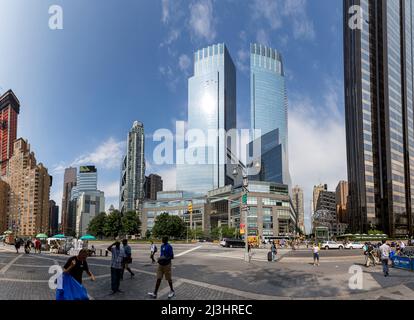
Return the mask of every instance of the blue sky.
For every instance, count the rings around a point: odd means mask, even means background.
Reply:
[[[118,205],[119,169],[127,133],[134,120],[144,121],[146,136],[147,174],[154,172],[162,175],[167,189],[173,189],[175,184],[175,171],[173,167],[158,167],[152,164],[152,150],[156,145],[152,140],[152,133],[159,128],[174,129],[175,120],[187,120],[187,79],[192,73],[192,57],[195,50],[221,41],[226,44],[237,67],[238,128],[249,128],[249,43],[257,42],[269,45],[280,51],[284,58],[287,81],[289,108],[289,136],[290,168],[294,184],[299,184],[305,189],[306,213],[309,214],[312,186],[320,182],[327,183],[333,191],[339,179],[346,179],[345,135],[343,109],[342,12],[342,1],[338,0],[78,0],[65,1],[60,0],[0,0],[0,40],[0,92],[12,88],[21,101],[18,135],[28,139],[38,160],[47,166],[55,179],[50,197],[61,204],[63,168],[70,165],[95,164],[99,171],[99,188],[105,191],[108,205]],[[56,4],[63,8],[63,30],[49,30],[49,6]]]

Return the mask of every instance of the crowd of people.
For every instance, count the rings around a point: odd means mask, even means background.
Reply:
[[[110,245],[107,249],[111,254],[111,261],[110,265],[111,269],[111,296],[123,292],[120,288],[121,282],[123,279],[125,270],[129,272],[132,279],[135,275],[130,267],[132,263],[132,249],[128,244],[128,240],[124,239],[123,242],[117,241]],[[157,246],[151,241],[150,254],[151,263],[158,263],[155,288],[153,292],[149,292],[148,295],[151,298],[156,299],[163,277],[168,282],[170,289],[168,296],[169,300],[175,296],[172,279],[172,261],[174,257],[173,247],[168,243],[168,237],[163,237],[160,251],[160,255],[157,261],[155,259],[155,254],[158,250]],[[64,267],[64,273],[72,276],[78,283],[82,284],[82,275],[84,271],[89,276],[92,281],[97,280],[89,269],[87,262],[87,258],[90,252],[86,249],[82,249],[77,256],[69,258]]]
[[[17,238],[16,237],[14,246],[16,250],[16,254],[17,252],[18,254],[20,249],[23,245],[25,253],[28,254],[30,253],[33,248],[34,250],[34,252],[40,254],[42,250],[42,245],[40,240],[38,239],[27,239],[26,241],[20,238]]]

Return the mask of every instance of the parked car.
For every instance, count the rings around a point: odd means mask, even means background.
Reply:
[[[344,249],[344,245],[342,243],[338,243],[334,241],[326,241],[321,244],[321,248],[324,248],[326,250],[333,249],[337,249],[341,250]]]
[[[220,244],[222,247],[237,248],[244,248],[245,246],[245,241],[240,239],[230,239],[224,238],[220,243]]]
[[[351,242],[353,243],[348,243],[345,245],[345,249],[362,249],[364,246],[364,244],[356,242]]]

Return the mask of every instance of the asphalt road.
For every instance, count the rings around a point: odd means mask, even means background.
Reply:
[[[311,249],[302,249],[294,251],[279,249],[278,262],[267,262],[266,258],[268,249],[253,249],[250,263],[244,262],[244,249],[230,249],[207,243],[197,244],[174,244],[175,258],[173,262],[173,280],[178,299],[187,300],[195,299],[199,300],[256,299],[266,300],[297,299],[414,299],[414,280],[413,273],[403,270],[391,269],[391,275],[388,279],[383,277],[380,266],[368,268],[363,266],[364,258],[361,250],[337,250],[321,251],[321,263],[319,267],[313,265]],[[45,254],[15,254],[13,247],[0,247],[0,299],[54,299],[54,290],[49,289],[49,268],[54,265],[63,265],[69,256]],[[88,259],[91,271],[97,276],[97,282],[92,282],[85,278],[84,284],[92,299],[115,299],[125,300],[148,299],[147,293],[153,290],[157,265],[150,262],[148,244],[132,244],[133,258],[132,268],[136,275],[132,280],[127,273],[120,287],[124,294],[110,295],[110,257],[92,257]],[[358,288],[350,287],[349,283],[352,276],[351,267],[361,271],[362,276],[358,281]],[[167,299],[168,286],[164,280],[159,293],[159,299]],[[97,250],[106,248],[108,244],[95,244]]]

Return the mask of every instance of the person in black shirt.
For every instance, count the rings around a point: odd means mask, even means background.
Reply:
[[[76,280],[81,284],[82,284],[82,275],[84,271],[89,275],[92,281],[95,281],[95,277],[90,271],[86,260],[88,256],[88,251],[85,249],[81,249],[78,255],[79,256],[74,256],[70,258],[69,258],[64,267],[64,272],[68,273]]]

